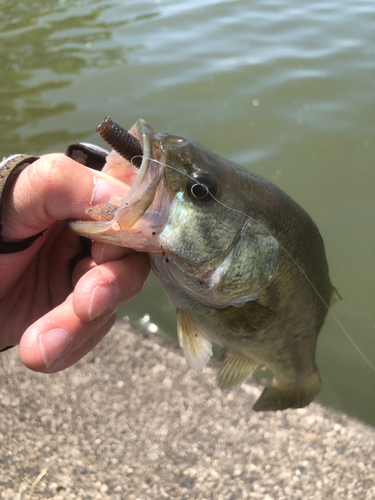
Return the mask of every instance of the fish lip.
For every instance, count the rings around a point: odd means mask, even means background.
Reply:
[[[139,168],[139,171],[142,167],[142,164],[148,162],[152,155],[152,143],[155,135],[152,127],[144,119],[140,118],[136,122],[129,131],[130,134],[136,137],[136,139],[140,142],[143,153],[142,163]]]
[[[152,149],[154,137],[154,132],[151,126],[143,119],[138,119],[137,121],[129,131],[130,134],[136,137],[141,144],[142,149],[143,153],[142,161],[137,174],[136,178],[131,187],[131,189],[128,194],[124,200],[134,194],[137,188],[140,184],[140,180],[149,169],[151,161],[153,160],[152,155]]]
[[[100,241],[100,235],[112,229],[130,229],[137,222],[129,223],[127,227],[123,224],[119,223],[119,220],[126,210],[133,204],[137,203],[144,193],[148,191],[147,175],[157,175],[158,179],[150,179],[155,181],[149,190],[149,196],[151,199],[153,189],[153,197],[155,196],[156,188],[164,169],[161,163],[155,167],[157,172],[150,172],[151,165],[156,165],[154,156],[161,157],[160,143],[156,138],[152,127],[143,119],[138,119],[134,125],[129,129],[129,133],[135,137],[140,143],[143,152],[142,161],[134,181],[129,192],[117,210],[113,218],[108,222],[91,220],[87,221],[83,220],[73,220],[67,221],[69,227],[76,233],[87,237],[91,237]],[[149,207],[146,207],[142,215],[138,219],[142,217]],[[140,188],[144,190],[139,192]]]

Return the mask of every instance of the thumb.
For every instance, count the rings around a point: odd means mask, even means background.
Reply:
[[[61,154],[50,154],[42,157],[23,170],[16,179],[12,187],[4,194],[1,217],[3,226],[2,237],[9,239],[23,239],[42,231],[56,220],[75,219],[87,219],[85,211],[89,206],[102,203],[112,196],[125,196],[130,188],[122,182],[101,172],[90,169]]]

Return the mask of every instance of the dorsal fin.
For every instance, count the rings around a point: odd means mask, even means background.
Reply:
[[[212,355],[212,342],[206,338],[202,329],[197,323],[193,317],[181,309],[177,309],[177,329],[180,347],[182,348],[186,359],[190,367],[198,371],[202,371],[203,367],[207,364]]]

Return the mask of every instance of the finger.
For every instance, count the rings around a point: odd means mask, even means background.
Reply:
[[[32,370],[44,372],[58,371],[67,367],[86,353],[90,342],[95,343],[92,339],[97,335],[101,336],[114,312],[112,310],[90,322],[83,322],[74,313],[72,301],[72,294],[67,300],[41,318],[27,329],[21,339],[20,346],[20,355],[24,364]],[[85,344],[86,348],[80,348]]]
[[[113,313],[105,324],[90,338],[86,342],[80,346],[74,351],[63,357],[58,362],[51,365],[46,371],[48,373],[54,373],[65,369],[71,366],[77,362],[93,349],[102,339],[110,330],[116,321],[116,315],[117,314]]]
[[[77,219],[89,219],[84,210],[90,206],[104,202],[112,196],[125,196],[130,188],[123,183],[103,173],[88,168],[63,155],[56,154],[44,156],[23,170],[16,179],[12,189],[6,190],[2,208],[2,221],[3,225],[2,236],[11,239],[22,239],[37,233],[43,230],[56,220]]]
[[[91,253],[93,259],[98,265],[106,262],[120,259],[134,252],[132,249],[113,245],[101,242],[92,242]]]
[[[41,252],[49,257],[44,259],[41,255],[39,266],[46,269],[44,275],[48,281],[52,308],[63,302],[66,298],[73,290],[73,285],[72,276],[77,263],[85,256],[91,255],[83,250],[81,243],[81,238],[67,228],[65,222],[59,221],[54,224],[50,239],[46,240]],[[55,235],[59,229],[60,234]]]
[[[87,273],[92,269],[96,267],[96,264],[91,257],[85,257],[78,262],[75,267],[72,274],[72,283],[74,287],[80,279]]]
[[[83,321],[90,321],[100,316],[108,310],[118,306],[124,302],[134,297],[141,289],[148,275],[150,268],[149,262],[147,254],[139,253],[133,253],[120,260],[108,262],[98,266],[92,269],[81,278],[76,285],[73,296],[73,305],[75,314]]]

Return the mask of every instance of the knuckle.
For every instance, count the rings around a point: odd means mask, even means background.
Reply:
[[[61,176],[67,174],[67,162],[68,158],[62,154],[51,154],[47,156],[41,157],[39,161],[35,162],[34,169],[30,170],[30,175],[35,176],[37,181],[41,183],[49,190],[54,188],[60,182],[63,177]]]

